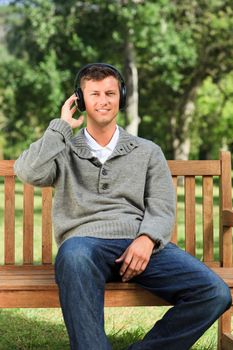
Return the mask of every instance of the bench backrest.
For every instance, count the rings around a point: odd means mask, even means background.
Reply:
[[[177,160],[168,161],[177,195],[177,222],[173,230],[172,241],[180,244],[185,250],[201,259],[209,266],[232,266],[232,234],[231,229],[223,225],[223,210],[232,209],[231,158],[230,152],[221,151],[219,160],[191,160],[187,161]],[[28,184],[20,185],[23,196],[23,204],[16,203],[17,188],[15,184],[15,175],[13,169],[14,160],[1,160],[0,165],[0,177],[4,177],[4,185],[0,183],[3,193],[0,199],[0,208],[3,212],[0,218],[4,217],[4,221],[0,229],[0,245],[3,245],[0,249],[4,257],[0,263],[2,265],[12,265],[19,263],[16,257],[16,251],[21,250],[22,256],[20,263],[25,265],[40,264],[47,265],[52,264],[55,250],[53,238],[51,217],[52,197],[53,192],[51,188],[34,189],[34,187]],[[34,257],[34,240],[39,238],[41,249],[41,257],[39,263]],[[34,232],[34,215],[41,210],[41,232]],[[40,195],[37,191],[41,191],[41,209],[35,208],[35,197]],[[22,228],[17,228],[17,234],[14,226],[19,225],[16,221],[19,216],[23,218]],[[22,245],[16,242],[17,235],[21,236]],[[216,205],[218,201],[218,212],[216,212]],[[216,222],[220,229],[216,229]],[[181,222],[178,227],[178,221]]]

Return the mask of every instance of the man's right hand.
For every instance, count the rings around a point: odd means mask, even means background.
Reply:
[[[65,120],[72,128],[76,128],[80,126],[83,122],[84,121],[84,117],[82,114],[78,119],[74,119],[73,116],[77,109],[77,106],[75,105],[74,104],[77,99],[77,98],[74,93],[73,95],[68,98],[63,105],[61,111],[61,119]]]

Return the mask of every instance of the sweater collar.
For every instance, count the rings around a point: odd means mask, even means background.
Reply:
[[[110,141],[106,146],[102,146],[98,144],[94,138],[89,134],[86,128],[84,130],[84,135],[87,143],[92,150],[93,151],[101,151],[105,149],[107,149],[112,152],[115,148],[117,144],[119,137],[119,128],[116,124],[116,128],[114,133]]]
[[[109,159],[113,158],[117,156],[124,155],[130,152],[135,148],[138,147],[138,142],[137,137],[133,136],[123,129],[124,128],[119,127],[119,138],[116,146],[112,154],[109,158]],[[92,159],[93,157],[91,150],[86,141],[84,133],[84,129],[81,129],[71,140],[71,142],[72,148],[77,155],[81,158],[88,159]]]

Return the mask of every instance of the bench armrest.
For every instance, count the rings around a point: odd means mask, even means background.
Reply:
[[[233,226],[233,210],[223,210],[222,215],[222,225],[225,226],[229,227]]]

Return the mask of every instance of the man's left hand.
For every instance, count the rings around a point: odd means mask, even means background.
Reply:
[[[143,234],[136,238],[119,258],[114,261],[117,263],[123,263],[120,270],[120,274],[122,277],[122,281],[125,282],[140,274],[145,270],[151,256],[155,243],[149,236]]]

